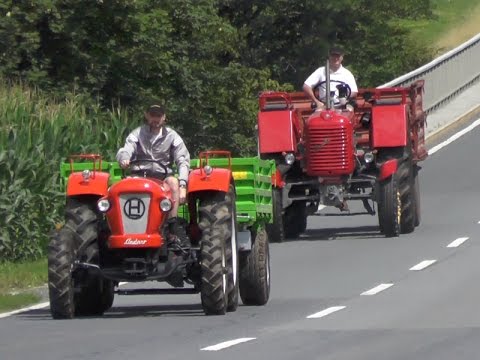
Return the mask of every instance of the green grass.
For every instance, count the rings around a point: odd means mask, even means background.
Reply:
[[[39,302],[41,297],[33,293],[21,293],[23,294],[7,295],[0,295],[0,313],[22,308]]]
[[[20,289],[28,289],[26,288],[41,286],[47,282],[47,260],[43,259],[31,262],[13,263],[10,262],[0,263],[0,295],[4,295],[10,292],[16,291]]]
[[[37,260],[38,261],[19,263],[14,263],[8,262],[0,263],[0,313],[16,309],[36,303],[40,301],[40,296],[28,289],[36,287],[46,284],[47,280],[47,259]]]
[[[403,25],[412,30],[412,34],[421,44],[428,44],[436,49],[438,53],[443,53],[459,45],[480,32],[480,0],[431,0],[434,7],[434,18],[430,19],[410,21],[404,21]]]

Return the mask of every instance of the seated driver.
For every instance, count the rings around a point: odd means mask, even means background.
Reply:
[[[340,81],[349,85],[351,92],[350,98],[354,99],[356,97],[358,90],[354,76],[349,70],[342,66],[342,62],[344,57],[344,50],[338,47],[332,47],[329,51],[330,81],[331,80],[331,91],[335,91],[335,103],[340,103],[338,98],[339,92],[337,88],[338,82],[332,82],[333,81]],[[320,99],[326,99],[326,86],[319,86],[319,98],[316,98],[314,94],[314,88],[320,83],[326,80],[325,67],[324,65],[313,72],[305,81],[303,87],[304,92],[307,94],[316,105],[317,111],[322,109],[326,106]]]
[[[167,221],[169,232],[169,241],[180,242],[183,246],[187,239],[178,239],[178,221],[177,217],[179,204],[185,203],[188,177],[190,166],[190,155],[183,140],[177,132],[170,128],[165,126],[166,116],[164,107],[160,105],[155,104],[148,107],[144,114],[145,124],[133,130],[126,139],[125,145],[117,151],[116,158],[122,169],[129,168],[131,160],[136,160],[136,163],[132,165],[132,174],[137,173],[141,174],[146,173],[148,177],[154,177],[162,179],[167,183],[171,190],[174,201]],[[172,166],[174,161],[178,170],[178,180],[173,174]],[[142,160],[148,160],[143,163]],[[156,164],[157,162],[163,166]]]

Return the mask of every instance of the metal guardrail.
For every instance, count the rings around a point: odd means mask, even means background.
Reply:
[[[429,63],[413,71],[378,87],[380,88],[402,86],[408,86],[416,80],[421,79],[425,79],[425,92],[423,102],[425,111],[429,113],[448,102],[457,95],[480,79],[480,33],[473,38],[454,49],[437,58]]]

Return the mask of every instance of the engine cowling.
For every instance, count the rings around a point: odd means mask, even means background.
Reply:
[[[330,177],[335,177],[352,174],[355,168],[355,162],[353,136],[353,127],[351,121],[346,117],[334,111],[323,111],[319,113],[315,113],[306,121],[305,130],[305,147],[306,171],[309,176]]]

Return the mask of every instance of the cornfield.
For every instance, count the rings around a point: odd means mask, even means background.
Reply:
[[[59,163],[69,155],[76,153],[100,153],[107,159],[112,159],[128,133],[135,124],[130,123],[126,112],[119,109],[107,111],[101,109],[99,105],[89,98],[79,95],[71,94],[60,100],[51,98],[34,89],[18,84],[0,86],[0,262],[35,259],[44,255],[49,236],[57,224],[63,221],[64,194],[59,191]]]

